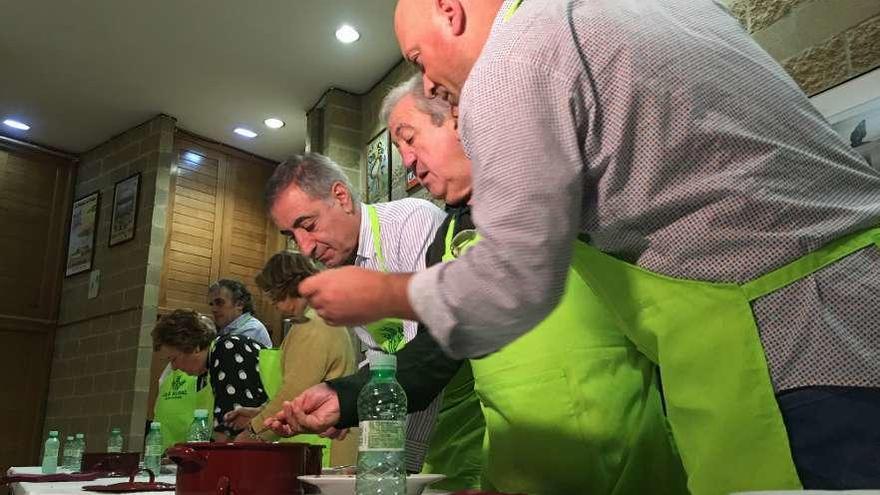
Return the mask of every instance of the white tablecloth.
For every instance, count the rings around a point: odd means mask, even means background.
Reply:
[[[89,485],[105,485],[129,480],[127,478],[104,478],[96,480],[81,482],[60,482],[32,483],[28,482],[14,483],[10,485],[13,495],[66,495],[75,494],[79,495],[98,492],[84,492],[81,487]],[[8,470],[8,476],[27,474],[41,474],[41,467],[13,467]],[[170,483],[175,483],[175,475],[160,475],[155,480]],[[170,494],[174,492],[130,492],[134,495],[155,495],[163,493]],[[146,474],[136,477],[136,481],[149,481],[149,477]],[[70,472],[59,468],[58,473]]]

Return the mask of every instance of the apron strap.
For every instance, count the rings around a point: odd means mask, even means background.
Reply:
[[[873,244],[880,247],[880,227],[858,232],[836,240],[784,266],[759,277],[740,286],[748,300],[752,301],[782,288],[804,278],[829,265],[861,249]]]
[[[381,272],[387,272],[386,266],[381,244],[380,225],[378,215],[375,206],[371,205],[366,205],[370,219],[371,231],[374,246],[374,250]]]
[[[448,255],[452,254],[452,241],[454,236],[456,223],[456,217],[452,216],[449,224],[447,230],[445,237],[445,249],[444,253]]]
[[[521,6],[523,0],[515,0],[510,6],[503,17],[503,21],[506,22],[513,16],[517,9]]]

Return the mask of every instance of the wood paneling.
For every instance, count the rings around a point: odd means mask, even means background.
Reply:
[[[4,391],[0,404],[0,473],[13,465],[33,465],[37,463],[40,450],[45,398],[47,394],[54,335],[56,327],[67,232],[67,224],[71,202],[74,165],[68,160],[15,145],[0,143],[0,226],[0,286],[8,288],[0,300],[0,348],[9,350],[0,361],[0,390]]]
[[[269,256],[284,246],[283,239],[272,226],[263,204],[263,188],[276,165],[225,146],[178,133],[175,140],[177,161],[172,178],[172,188],[168,214],[169,231],[160,294],[160,309],[163,313],[179,307],[186,307],[207,312],[206,297],[207,285],[220,278],[232,278],[243,282],[252,293],[259,318],[265,323],[276,340],[280,338],[280,317],[255,286],[254,278]]]

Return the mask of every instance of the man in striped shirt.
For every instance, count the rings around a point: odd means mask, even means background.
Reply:
[[[374,235],[366,206],[359,202],[344,173],[331,159],[316,153],[294,156],[278,166],[266,186],[266,200],[272,219],[282,232],[295,239],[302,253],[318,260],[328,267],[352,265],[373,270],[381,270],[381,265],[377,255],[379,248],[384,256],[384,267],[390,272],[408,272],[424,269],[426,251],[445,216],[444,212],[428,201],[410,198],[374,205],[378,217],[380,246],[374,246]],[[406,442],[407,471],[420,471],[434,425],[440,401],[440,397],[423,411],[409,415]],[[356,327],[355,331],[366,348],[367,355],[376,352],[379,347],[371,335],[362,327]],[[417,333],[417,322],[405,319],[403,326],[406,342],[412,340]]]

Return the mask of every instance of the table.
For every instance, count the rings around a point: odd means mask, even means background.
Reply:
[[[89,485],[104,485],[127,480],[127,478],[104,478],[93,481],[81,482],[23,483],[12,483],[10,487],[13,495],[81,495],[94,492],[84,492],[81,487]],[[8,475],[41,474],[41,467],[13,467],[8,470]],[[175,483],[175,475],[161,475],[156,477],[156,481]],[[429,488],[422,495],[447,495],[451,492],[437,490],[433,490]],[[153,495],[170,494],[174,492],[131,492],[132,495]],[[149,481],[148,476],[137,476],[136,481]],[[58,472],[63,473],[71,471],[59,468]]]
[[[12,483],[10,487],[13,495],[69,495],[74,494],[81,495],[94,492],[84,492],[81,487],[89,485],[103,485],[129,480],[125,478],[105,478],[83,482],[64,482],[32,483],[28,482]],[[41,474],[41,467],[13,467],[8,470],[8,475]],[[175,475],[161,475],[156,477],[156,481],[175,483]],[[132,495],[154,495],[174,492],[132,492]],[[146,474],[136,477],[136,481],[149,481],[149,477]],[[72,471],[59,468],[58,473],[68,473]]]

